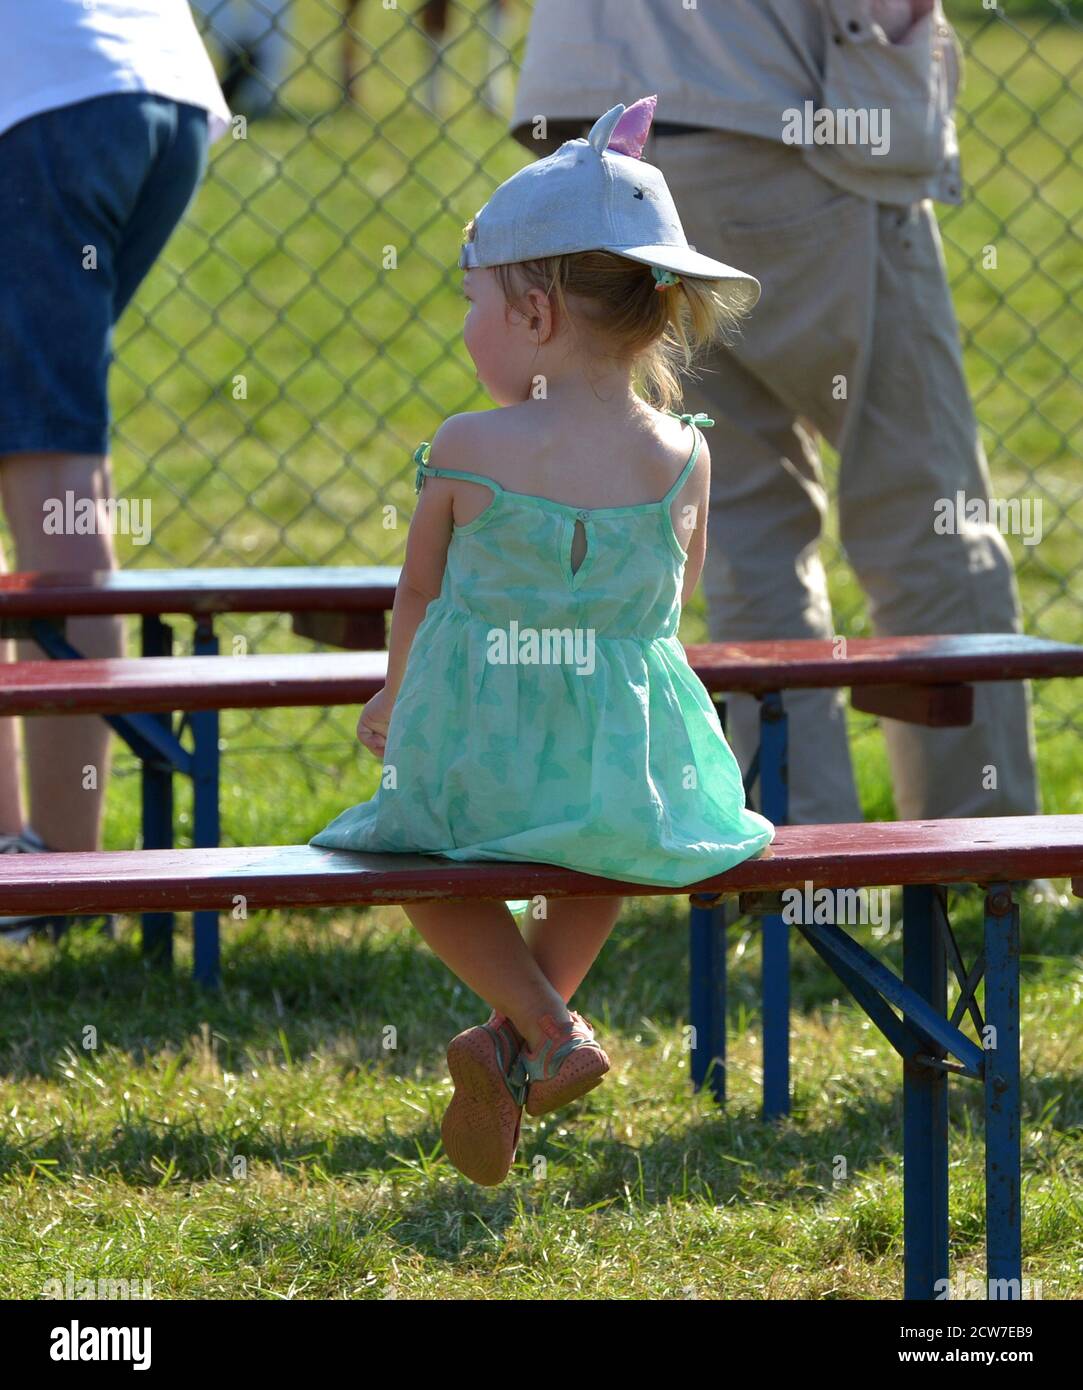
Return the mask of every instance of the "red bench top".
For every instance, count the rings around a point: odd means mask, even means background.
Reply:
[[[255,655],[242,657],[165,657],[36,661],[0,665],[0,715],[29,714],[100,714],[345,705],[366,701],[383,686],[387,668],[387,652],[328,653]]]
[[[953,683],[975,681],[1083,676],[1083,647],[1022,634],[963,634],[844,639],[800,639],[687,645],[687,657],[708,688],[764,691],[791,688]],[[725,685],[734,664],[743,668],[740,686]]]
[[[399,576],[398,567],[275,567],[249,568],[201,568],[170,570],[137,569],[63,574],[26,572],[0,575],[0,618],[56,617],[101,614],[201,614],[263,612],[367,612],[391,609]]]
[[[387,659],[385,652],[324,653],[32,661],[0,665],[0,714],[155,712],[185,710],[338,705],[364,702],[383,685]],[[1034,638],[991,635],[977,638],[955,637],[849,640],[845,657],[831,655],[833,644],[825,641],[757,642],[689,645],[686,650],[691,665],[711,692],[758,692],[814,686],[940,685],[966,681],[1049,676],[1083,676],[1083,648]],[[967,644],[982,644],[976,653]]]
[[[114,571],[67,574],[20,573],[0,575],[0,618],[60,617],[93,614],[199,614],[257,612],[377,612],[391,609],[400,571],[395,567],[276,567]],[[966,634],[845,639],[845,656],[830,638],[730,642],[689,646],[689,658],[709,688],[754,691],[817,686],[951,682],[1083,675],[1083,647],[1020,634]],[[725,686],[735,663],[754,668],[740,685]],[[847,679],[839,680],[838,662],[847,666]]]
[[[429,899],[625,894],[631,896],[657,895],[672,890],[599,878],[544,864],[460,863],[435,856],[356,854],[307,846],[0,855],[0,913],[229,909],[240,894],[250,908],[390,904]],[[1083,815],[779,827],[770,857],[747,861],[734,869],[683,889],[679,893],[769,891],[805,885],[848,887],[967,881],[982,883],[1041,877],[1083,877]]]

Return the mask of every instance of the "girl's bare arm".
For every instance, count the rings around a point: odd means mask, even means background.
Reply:
[[[678,511],[678,517],[682,516],[685,502],[692,510],[687,514],[694,528],[686,547],[687,557],[684,573],[682,593],[682,607],[688,602],[697,585],[705,562],[710,488],[710,454],[705,438],[692,475],[691,498],[682,499]],[[677,532],[683,542],[688,528],[679,526]]]
[[[387,677],[385,689],[392,699],[396,696],[403,678],[414,637],[428,606],[439,594],[443,580],[453,524],[451,483],[444,479],[426,477],[409,527],[405,559],[393,603]]]

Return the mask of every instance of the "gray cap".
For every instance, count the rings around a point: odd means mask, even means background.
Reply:
[[[501,184],[476,216],[475,237],[460,248],[460,268],[487,267],[588,250],[603,250],[684,276],[728,282],[717,289],[734,307],[750,308],[760,296],[760,284],[754,277],[690,248],[662,171],[639,158],[610,148],[610,140],[626,108],[618,104],[597,120],[587,138],[567,141],[553,154],[522,169]]]

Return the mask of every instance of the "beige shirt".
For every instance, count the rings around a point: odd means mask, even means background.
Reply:
[[[929,12],[908,25],[904,0],[697,0],[686,7],[685,0],[536,0],[511,123],[512,135],[538,156],[549,152],[574,129],[621,101],[628,105],[642,95],[658,93],[656,119],[741,132],[800,146],[807,162],[842,188],[879,202],[909,203],[925,197],[961,202],[959,156],[952,112],[961,59],[958,44],[937,0]],[[850,118],[832,116],[841,111],[867,113],[872,127]],[[542,130],[540,117],[555,128]]]

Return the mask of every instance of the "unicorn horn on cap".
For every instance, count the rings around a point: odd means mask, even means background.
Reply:
[[[588,138],[590,142],[599,153],[608,151],[639,159],[642,155],[657,105],[657,95],[652,95],[640,99],[627,108],[619,104],[607,112],[595,123]]]

